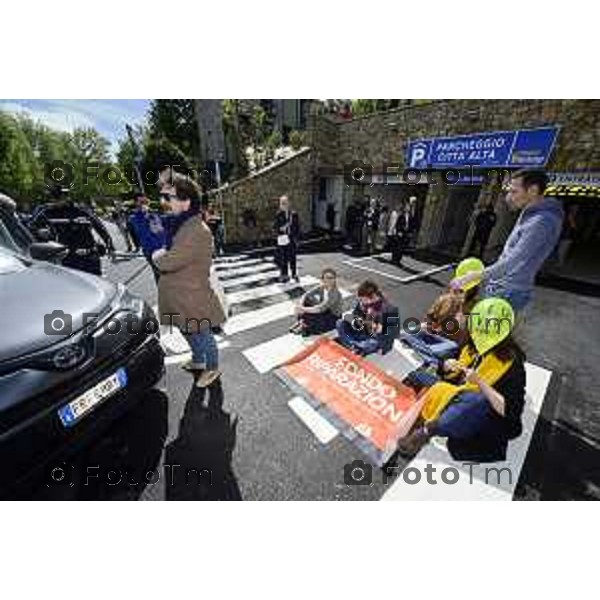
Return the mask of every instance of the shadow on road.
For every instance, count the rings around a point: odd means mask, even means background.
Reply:
[[[236,441],[237,417],[232,420],[231,415],[223,411],[223,393],[221,382],[217,381],[208,391],[192,386],[180,424],[178,437],[167,447],[164,464],[171,473],[166,489],[166,500],[241,500],[241,494],[231,464],[232,456]],[[208,392],[208,403],[204,402]]]

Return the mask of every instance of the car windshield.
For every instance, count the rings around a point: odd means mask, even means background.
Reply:
[[[27,268],[28,264],[24,259],[13,253],[0,248],[0,276],[21,271]]]
[[[8,248],[11,250],[19,252],[26,252],[32,241],[27,231],[19,222],[16,216],[0,209],[0,247]]]

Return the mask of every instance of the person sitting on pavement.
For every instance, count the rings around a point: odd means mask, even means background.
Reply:
[[[464,312],[464,295],[453,292],[447,292],[437,298],[427,312],[426,321],[421,323],[419,331],[415,333],[402,332],[401,339],[409,345],[420,357],[423,361],[423,365],[407,376],[407,383],[419,387],[430,386],[440,380],[442,376],[440,369],[445,359],[457,357],[461,348],[466,341],[466,318]]]
[[[200,210],[200,187],[187,176],[174,174],[172,187],[165,186],[161,192],[168,194],[171,210],[169,248],[156,250],[152,257],[161,274],[158,284],[158,301],[161,324],[178,327],[190,345],[192,353],[192,362],[185,367],[194,374],[196,386],[202,388],[210,386],[220,376],[217,343],[212,330],[226,321],[225,312],[218,296],[211,284],[210,271],[212,260],[212,236],[208,227],[203,221]]]
[[[335,328],[336,323],[342,314],[342,296],[337,286],[337,275],[334,269],[327,268],[322,271],[320,284],[303,295],[296,309],[298,320],[291,328],[290,332],[305,335],[319,335]]]
[[[142,193],[136,193],[134,197],[136,204],[136,208],[129,218],[129,224],[140,244],[145,257],[152,269],[156,281],[158,281],[160,272],[152,261],[152,254],[157,250],[166,246],[166,235],[162,220],[160,215],[149,210],[147,197]]]
[[[519,436],[522,430],[521,417],[525,401],[525,355],[512,338],[511,334],[515,319],[515,314],[510,304],[502,298],[485,298],[477,304],[469,318],[469,341],[462,349],[458,360],[448,359],[444,365],[444,381],[439,381],[427,390],[425,404],[421,414],[423,421],[409,436],[400,442],[399,451],[407,453],[414,453],[434,435],[448,438],[448,450],[455,460],[482,462],[491,462],[505,460],[508,441]]]
[[[344,315],[336,324],[339,342],[354,352],[363,356],[378,352],[385,354],[392,349],[394,341],[399,332],[399,310],[386,300],[376,283],[366,280],[357,289],[357,300],[352,311]]]
[[[527,306],[531,299],[536,277],[546,259],[553,251],[560,238],[564,216],[564,212],[561,202],[555,198],[543,197],[548,180],[547,176],[543,171],[521,170],[512,174],[506,199],[510,206],[521,210],[520,216],[505,243],[502,253],[496,262],[485,269],[482,297],[502,297],[509,301],[515,311],[520,312]],[[451,284],[454,289],[461,289],[471,279],[479,277],[477,273],[471,273],[455,280]]]

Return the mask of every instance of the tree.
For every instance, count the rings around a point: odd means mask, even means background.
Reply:
[[[156,139],[167,140],[170,145],[177,147],[180,152],[198,165],[201,159],[200,154],[200,143],[198,126],[195,114],[193,99],[178,99],[162,100],[152,100],[149,113],[149,124],[150,136]]]
[[[10,195],[18,199],[27,197],[29,193],[33,188],[40,171],[37,160],[29,141],[22,128],[19,119],[0,111],[0,189]]]

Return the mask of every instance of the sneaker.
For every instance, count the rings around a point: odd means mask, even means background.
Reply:
[[[297,322],[289,328],[289,332],[293,334],[299,334],[301,333],[303,328],[301,323]]]
[[[217,370],[204,370],[198,378],[196,382],[196,387],[203,388],[209,387],[213,383],[222,375],[221,371]]]

